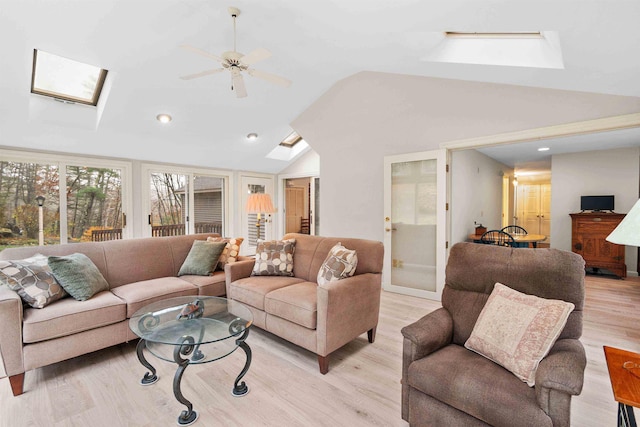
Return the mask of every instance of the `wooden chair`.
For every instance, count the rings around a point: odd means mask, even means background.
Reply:
[[[508,233],[512,235],[527,235],[528,233],[523,227],[516,225],[510,225],[505,227],[504,227],[500,230],[507,233]],[[512,246],[517,247],[529,247],[529,243],[521,243],[517,242],[512,245]]]
[[[515,243],[514,237],[507,233],[500,230],[489,230],[482,235],[480,241],[484,244],[489,244],[501,246],[513,246]]]
[[[510,225],[505,227],[504,227],[499,231],[502,231],[511,234],[511,235],[516,234],[523,234],[525,235],[529,233],[522,227],[517,225]]]
[[[310,234],[310,222],[308,218],[301,218],[301,224],[300,233],[303,234]]]

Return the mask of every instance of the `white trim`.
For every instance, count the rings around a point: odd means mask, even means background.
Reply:
[[[577,122],[505,133],[473,138],[457,140],[441,143],[440,148],[452,150],[494,146],[527,141],[548,139],[552,138],[585,134],[640,127],[640,112],[630,114]]]
[[[310,172],[303,172],[277,175],[278,184],[276,192],[279,195],[277,203],[278,207],[278,212],[283,213],[284,211],[285,196],[284,192],[285,188],[285,180],[290,179],[303,178],[307,178],[311,179],[320,178],[319,171],[312,171]],[[285,222],[286,220],[285,215],[280,215],[277,226],[279,236],[283,236],[285,229]],[[314,234],[312,231],[314,226],[313,221],[310,225],[310,233]],[[314,210],[318,208],[314,206]]]

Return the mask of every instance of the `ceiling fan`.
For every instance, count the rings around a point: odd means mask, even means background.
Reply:
[[[236,18],[240,15],[240,10],[234,7],[229,7],[228,10],[233,20],[234,38],[234,44],[233,51],[224,52],[221,56],[217,56],[192,46],[186,45],[180,47],[213,59],[221,63],[222,67],[203,71],[198,73],[183,76],[179,77],[184,80],[189,80],[221,72],[225,70],[229,70],[231,75],[231,88],[236,94],[238,98],[246,97],[247,93],[243,77],[243,71],[251,76],[259,78],[283,87],[290,87],[291,81],[283,77],[251,68],[250,67],[254,64],[270,57],[271,53],[267,49],[261,48],[255,50],[246,55],[236,51]]]

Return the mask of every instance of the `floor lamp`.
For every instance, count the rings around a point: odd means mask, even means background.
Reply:
[[[257,219],[256,223],[257,231],[257,238],[260,239],[261,216],[263,213],[268,214],[276,212],[269,194],[261,193],[254,193],[250,194],[247,200],[246,209],[247,213],[253,213],[257,214]],[[265,240],[266,238],[266,228],[265,230]]]
[[[617,244],[631,246],[640,247],[640,200],[638,200],[626,216],[609,235],[606,240],[612,243]]]

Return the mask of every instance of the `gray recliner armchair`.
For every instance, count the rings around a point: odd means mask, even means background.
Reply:
[[[582,332],[582,313],[584,302],[584,261],[579,255],[562,250],[512,248],[470,243],[458,243],[452,247],[446,270],[446,280],[442,296],[442,307],[403,329],[402,418],[412,426],[555,426],[570,426],[570,396],[579,394],[582,390],[586,360],[584,348],[579,340]],[[545,298],[568,301],[575,305],[562,332],[548,354],[540,363],[535,376],[535,387],[530,387],[506,369],[486,358],[464,347],[485,304],[496,282],[502,283],[520,292]]]

